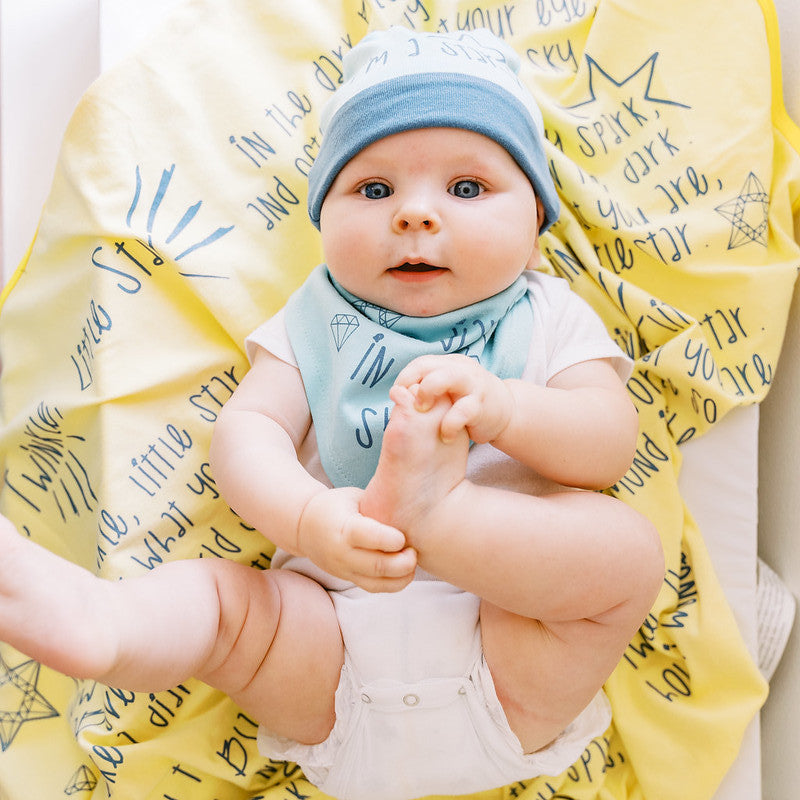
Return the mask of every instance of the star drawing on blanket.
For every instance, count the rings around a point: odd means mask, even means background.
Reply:
[[[146,224],[147,242],[150,248],[153,249],[153,235],[155,223],[175,173],[176,165],[172,164],[169,168],[163,169],[159,183],[148,208]],[[218,227],[211,233],[184,247],[172,260],[177,262],[198,250],[214,243],[232,231],[235,225],[224,227]],[[164,245],[170,245],[191,224],[202,207],[203,201],[199,200],[187,208],[177,222],[173,224],[164,241]],[[132,227],[134,213],[137,209],[142,195],[143,184],[140,166],[136,165],[134,194],[126,216],[127,227]],[[181,276],[196,278],[218,278],[227,279],[228,276],[203,273],[179,272]]]
[[[71,795],[81,792],[91,792],[97,787],[97,778],[91,770],[85,765],[81,765],[71,778],[63,793]]]
[[[638,88],[637,97],[651,103],[675,106],[688,109],[690,106],[680,102],[655,96],[651,92],[655,74],[656,65],[659,53],[655,52],[629,74],[620,80],[615,79],[588,54],[584,54],[588,69],[588,84],[589,98],[573,105],[566,107],[570,110],[575,110],[594,102],[598,99],[598,79],[604,79],[606,83],[618,88],[625,88],[627,99],[623,101],[625,106],[632,115],[637,113],[634,110],[634,96],[631,88]]]
[[[754,173],[750,172],[747,177],[744,184],[737,197],[718,206],[714,209],[731,222],[731,232],[727,249],[733,249],[751,242],[757,242],[766,247],[768,226],[769,196],[764,187]]]
[[[56,717],[60,714],[38,690],[40,664],[33,660],[27,660],[11,668],[0,655],[0,751],[6,751],[10,746],[23,725],[28,722]]]
[[[340,351],[342,347],[359,326],[359,322],[357,316],[349,314],[338,313],[331,319],[330,326],[337,350]]]

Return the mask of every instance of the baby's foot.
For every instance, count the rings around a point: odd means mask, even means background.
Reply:
[[[420,412],[415,408],[413,394],[407,388],[397,386],[392,393],[395,404],[389,423],[385,431],[377,470],[366,488],[360,504],[361,513],[397,528],[405,533],[410,545],[418,547],[420,542],[415,540],[424,535],[427,528],[426,522],[441,503],[465,477],[469,440],[465,430],[451,442],[444,443],[439,435],[439,427],[443,416],[451,406],[449,399],[441,397],[428,412]]]

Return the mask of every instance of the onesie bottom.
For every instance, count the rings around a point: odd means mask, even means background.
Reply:
[[[360,597],[358,588],[334,597],[345,640],[345,660],[335,698],[336,721],[329,737],[318,745],[306,745],[275,736],[262,727],[258,733],[259,752],[272,759],[296,762],[313,785],[339,800],[411,800],[429,795],[458,795],[483,791],[541,775],[559,775],[579,758],[590,741],[607,730],[611,717],[609,702],[601,690],[585,710],[547,747],[528,755],[511,729],[495,690],[494,681],[482,654],[477,598],[438,581],[417,581],[400,593]],[[349,614],[357,609],[361,636],[371,628],[377,641],[378,655],[389,656],[382,669],[377,665],[374,645],[362,659],[363,639],[357,638],[352,649],[348,640]],[[457,671],[431,678],[420,666],[438,663],[443,644],[455,656]],[[415,601],[410,612],[406,602],[402,612],[397,600],[411,588]],[[388,631],[401,646],[380,647]],[[447,614],[432,614],[437,594]],[[372,606],[362,618],[359,601]]]

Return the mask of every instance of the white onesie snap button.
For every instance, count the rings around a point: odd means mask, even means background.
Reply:
[[[371,697],[367,694],[366,693],[362,693],[361,695],[361,699],[363,703],[368,704],[372,702],[372,701]]]
[[[403,703],[408,706],[414,706],[419,705],[420,699],[417,695],[413,694],[408,694],[403,697]]]

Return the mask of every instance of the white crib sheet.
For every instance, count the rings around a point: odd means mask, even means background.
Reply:
[[[721,583],[751,654],[757,655],[756,604],[758,446],[759,409],[757,405],[734,410],[705,435],[682,445],[683,463],[679,482],[686,505],[700,527]],[[715,800],[761,800],[760,725],[757,717],[746,733],[739,756],[715,796]]]

